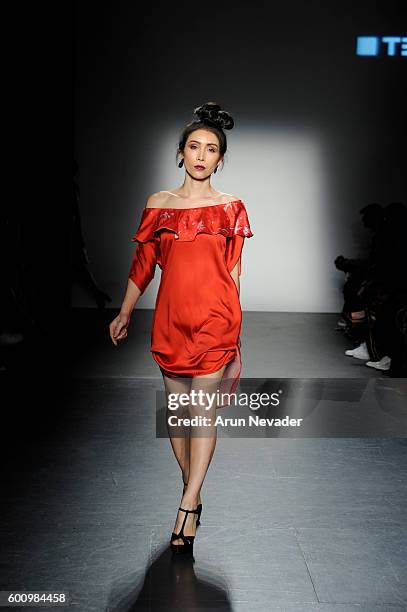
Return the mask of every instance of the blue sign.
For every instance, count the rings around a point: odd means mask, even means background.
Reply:
[[[407,56],[407,37],[395,36],[359,36],[356,40],[356,54],[360,56],[377,56],[381,55],[394,56]]]

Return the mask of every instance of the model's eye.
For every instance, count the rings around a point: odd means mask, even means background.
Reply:
[[[191,149],[196,147],[196,145],[190,145],[190,147]]]
[[[215,153],[216,151],[217,150],[211,149],[210,150],[210,151]]]

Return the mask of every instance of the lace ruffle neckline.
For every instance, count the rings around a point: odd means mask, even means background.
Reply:
[[[154,207],[144,208],[138,230],[132,238],[133,242],[144,242],[155,239],[160,240],[159,232],[165,229],[174,233],[174,239],[181,241],[193,241],[198,233],[221,234],[227,237],[232,237],[237,234],[247,238],[253,235],[251,230],[245,206],[242,200],[238,199],[226,203],[188,208]]]

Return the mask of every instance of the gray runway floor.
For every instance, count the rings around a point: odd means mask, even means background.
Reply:
[[[407,440],[404,430],[398,433],[392,407],[406,398],[406,379],[390,380],[343,353],[352,344],[334,329],[338,315],[245,312],[242,339],[243,373],[246,379],[274,378],[348,380],[351,393],[361,383],[368,402],[378,401],[378,392],[386,394],[386,433],[335,438],[234,437],[225,432],[219,433],[216,450],[202,489],[202,523],[197,532],[193,558],[173,558],[168,546],[182,492],[181,474],[167,438],[156,438],[156,393],[163,387],[158,369],[149,352],[151,311],[137,311],[127,342],[116,349],[106,335],[110,313],[78,312],[76,332],[69,359],[61,361],[70,372],[59,379],[9,382],[7,411],[14,412],[14,425],[31,415],[30,430],[10,441],[2,463],[1,577],[0,590],[68,591],[71,605],[38,609],[87,612],[149,610],[209,611],[362,612],[407,610],[407,525],[406,512]],[[358,401],[348,403],[357,416]],[[334,398],[323,404],[329,409]]]

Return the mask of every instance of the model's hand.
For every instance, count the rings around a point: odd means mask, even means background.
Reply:
[[[110,334],[111,339],[115,346],[117,346],[117,341],[125,339],[127,336],[127,330],[130,320],[130,316],[126,314],[121,312],[110,324],[109,328]]]

